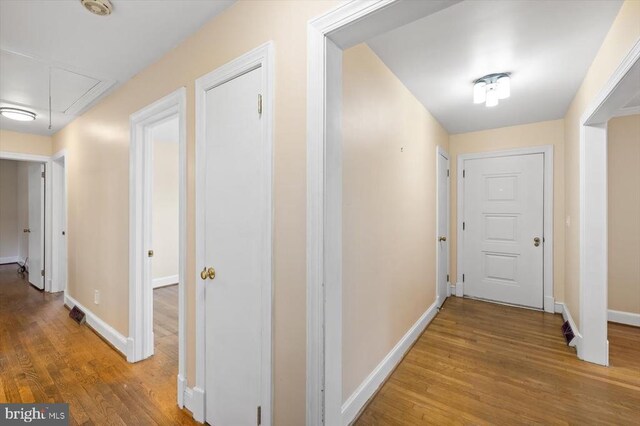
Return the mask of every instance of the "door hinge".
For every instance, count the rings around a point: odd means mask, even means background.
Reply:
[[[447,170],[447,177],[451,176],[450,175],[450,172],[448,168]]]
[[[261,406],[258,406],[257,409],[257,425],[261,425]]]
[[[43,268],[41,271],[41,276],[45,277],[43,276],[45,276],[45,271]]]
[[[262,114],[262,95],[260,94],[258,94],[258,113],[261,114]]]
[[[463,178],[467,177],[466,176],[466,170],[463,169]]]
[[[464,284],[465,281],[465,274],[462,274],[462,280]]]
[[[463,231],[466,230],[466,222],[463,221]]]
[[[41,173],[41,177],[44,178],[45,178],[45,173],[43,170]]]
[[[447,282],[449,282],[449,274],[447,274],[446,279]]]

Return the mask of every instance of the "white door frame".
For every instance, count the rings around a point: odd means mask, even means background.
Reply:
[[[385,32],[458,3],[459,0],[429,1],[375,0],[352,0],[344,2],[326,13],[309,21],[307,34],[308,56],[307,100],[307,335],[306,426],[341,425],[349,420],[342,402],[342,125],[342,50]]]
[[[584,360],[603,365],[608,365],[607,315],[608,303],[608,235],[607,162],[607,123],[630,99],[637,92],[637,83],[640,79],[640,40],[638,40],[580,118],[580,256],[579,275],[580,333],[582,337],[577,346],[578,356]]]
[[[455,295],[462,298],[464,294],[464,283],[463,279],[464,267],[464,234],[462,225],[464,220],[464,185],[463,172],[465,160],[514,156],[532,154],[544,154],[544,190],[543,246],[544,250],[543,263],[544,272],[543,279],[543,308],[545,312],[554,313],[555,309],[553,270],[553,246],[554,242],[553,227],[553,144],[544,146],[475,153],[462,154],[458,156],[457,164],[457,275],[455,289]]]
[[[0,159],[19,161],[40,163],[45,165],[45,201],[44,210],[45,217],[44,242],[44,267],[45,271],[44,284],[44,291],[51,292],[53,287],[52,280],[52,216],[51,197],[52,193],[51,176],[52,161],[50,156],[18,153],[6,151],[0,151]]]
[[[52,210],[51,242],[52,246],[52,279],[51,292],[58,292],[66,290],[66,282],[62,282],[61,274],[60,270],[63,258],[68,260],[68,256],[61,256],[62,232],[67,232],[68,198],[67,173],[67,161],[66,150],[64,149],[54,154],[51,158],[51,169],[50,180],[52,188],[51,206]],[[67,271],[66,278],[68,281],[68,264],[66,265]],[[61,165],[61,160],[64,160],[64,166]],[[64,193],[64,199],[61,198]]]
[[[442,295],[440,294],[439,285],[439,263],[440,243],[438,239],[440,235],[439,230],[439,223],[440,219],[439,214],[440,209],[439,200],[439,195],[436,198],[436,230],[435,234],[436,238],[436,284],[437,306],[441,306],[445,299],[451,295],[451,287],[449,281],[447,281],[446,289],[447,288],[446,294]],[[447,265],[447,274],[449,274],[451,257],[450,250],[451,244],[449,236],[450,232],[450,178],[448,172],[446,181],[447,205],[446,213],[447,245],[448,250]],[[439,157],[442,156],[447,160],[447,171],[450,171],[450,157],[447,151],[440,146],[436,146],[436,191],[439,192],[441,182],[440,181],[440,166]]]
[[[129,336],[127,340],[127,361],[137,362],[153,354],[153,324],[151,320],[153,311],[153,291],[150,279],[145,276],[151,273],[145,270],[148,263],[146,242],[151,229],[148,219],[151,215],[151,206],[146,200],[152,190],[152,171],[150,166],[148,145],[151,127],[171,117],[178,117],[179,121],[179,261],[178,305],[179,315],[178,333],[179,337],[179,358],[177,403],[182,408],[184,404],[184,390],[186,386],[185,345],[186,333],[185,311],[186,299],[186,276],[185,272],[186,256],[186,202],[187,184],[186,173],[187,169],[186,154],[186,88],[181,88],[130,116],[130,151],[129,202],[130,206],[129,253]]]
[[[206,175],[206,106],[205,102],[206,92],[254,69],[262,68],[263,101],[262,108],[262,126],[263,142],[267,147],[265,161],[268,165],[267,174],[269,178],[264,184],[268,195],[267,208],[262,213],[263,223],[268,224],[268,243],[264,250],[264,270],[268,272],[264,283],[271,297],[263,298],[262,334],[263,338],[261,407],[262,423],[268,426],[272,424],[273,348],[272,340],[273,330],[272,300],[273,296],[273,121],[274,91],[274,42],[267,42],[232,61],[197,79],[195,83],[196,118],[196,169],[195,173],[196,189],[196,304],[196,384],[192,391],[192,410],[195,421],[204,422],[206,410],[205,404],[206,376],[205,325],[206,321],[205,302],[205,281],[200,278],[200,272],[205,266],[204,254],[205,244],[204,223],[205,225]]]

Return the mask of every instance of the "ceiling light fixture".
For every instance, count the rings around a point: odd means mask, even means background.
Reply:
[[[113,8],[109,0],[80,0],[81,4],[88,10],[92,13],[99,16],[109,16],[112,12]]]
[[[498,105],[499,99],[507,99],[510,95],[510,73],[497,73],[493,74],[487,75],[474,81],[473,96],[473,102],[477,104],[485,103],[486,107],[492,107]]]
[[[22,109],[10,107],[0,107],[0,115],[13,120],[22,121],[31,121],[35,120],[36,116],[34,112]]]

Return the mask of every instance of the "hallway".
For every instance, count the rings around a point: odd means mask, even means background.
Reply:
[[[195,424],[188,412],[180,410],[176,405],[177,335],[172,333],[169,323],[162,328],[162,318],[170,319],[170,315],[157,315],[164,334],[158,341],[156,356],[136,364],[128,364],[124,357],[110,347],[86,326],[79,326],[68,317],[68,310],[63,307],[63,293],[50,294],[38,291],[16,274],[17,264],[0,265],[0,402],[70,402],[71,424],[83,424],[87,422],[98,424]],[[167,287],[162,294],[155,293],[154,298],[161,297],[163,301],[155,305],[166,306],[178,294],[174,287]]]
[[[560,331],[562,316],[466,299],[451,297],[444,303],[443,308],[362,413],[355,425],[476,424],[520,424],[524,423],[565,424],[570,420],[574,424],[611,424],[624,425],[637,424],[640,410],[640,329],[609,323],[610,367],[606,368],[578,360],[573,349],[567,347]]]

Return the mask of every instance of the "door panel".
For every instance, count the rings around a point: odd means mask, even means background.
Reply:
[[[544,154],[525,155],[465,160],[464,165],[465,174],[464,183],[464,272],[465,276],[464,293],[469,296],[537,308],[543,308],[543,216]],[[540,238],[538,246],[534,238]]]
[[[28,240],[29,262],[29,282],[36,287],[42,290],[44,289],[44,277],[41,273],[44,268],[44,179],[42,175],[44,171],[44,165],[40,164],[30,164],[28,167],[28,205],[29,229]]]
[[[205,264],[216,268],[215,280],[206,280],[206,323],[205,328],[206,344],[206,421],[213,425],[254,425],[256,421],[256,409],[260,405],[262,341],[262,298],[268,277],[263,265],[265,242],[268,236],[263,213],[267,207],[264,191],[267,169],[264,163],[264,144],[257,104],[263,71],[259,68],[208,91],[206,97],[206,159]]]
[[[437,254],[438,258],[438,302],[441,306],[447,296],[448,279],[447,281],[449,259],[449,234],[448,230],[449,202],[449,175],[448,177],[449,160],[440,153],[438,153],[438,178],[437,182],[438,188],[438,227],[437,225],[438,250]]]

